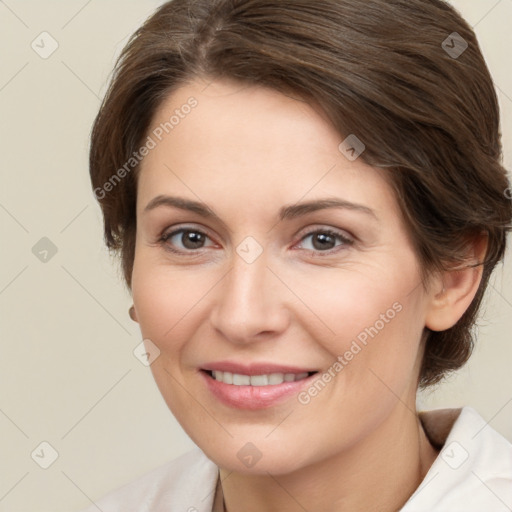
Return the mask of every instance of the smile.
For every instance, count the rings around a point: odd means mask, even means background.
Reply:
[[[230,408],[242,409],[255,411],[272,407],[279,405],[293,398],[310,385],[317,376],[317,371],[290,373],[275,372],[269,373],[255,373],[251,375],[226,371],[202,369],[199,373],[211,398]]]

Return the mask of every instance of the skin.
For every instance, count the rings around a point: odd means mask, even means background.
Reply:
[[[281,511],[398,510],[415,491],[437,455],[417,419],[415,404],[424,328],[443,330],[454,324],[469,305],[477,289],[481,268],[433,275],[427,288],[421,286],[420,267],[392,190],[381,171],[365,164],[361,157],[351,162],[338,150],[342,138],[317,107],[266,88],[250,87],[226,80],[208,81],[197,79],[172,93],[158,109],[151,128],[165,121],[193,95],[199,103],[143,160],[138,178],[136,247],[132,281],[135,315],[145,339],[150,339],[161,351],[150,367],[165,401],[187,434],[220,468],[226,510],[230,512]],[[371,326],[396,302],[402,310],[305,406],[295,396],[271,408],[253,411],[236,409],[223,404],[210,394],[197,370],[204,364],[218,360],[269,361],[326,371],[364,329]],[[297,218],[279,221],[277,214],[281,206],[317,199],[334,197],[369,207],[374,215],[350,209],[323,209]],[[205,218],[194,212],[163,206],[144,212],[147,203],[162,193],[206,203],[223,222]],[[254,237],[264,252],[250,264],[237,254],[236,247],[248,236]],[[204,241],[194,249],[179,233],[163,243],[160,236],[182,227],[205,233]],[[253,442],[263,457],[248,469],[236,455],[247,442]],[[349,244],[335,237],[324,247],[314,243],[314,230],[330,229],[353,241]],[[170,246],[183,252],[176,255],[165,248]]]

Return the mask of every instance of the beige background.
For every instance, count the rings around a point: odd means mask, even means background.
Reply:
[[[193,446],[166,407],[148,369],[131,352],[141,342],[138,326],[129,319],[127,310],[131,302],[114,265],[103,246],[100,211],[90,189],[87,165],[88,134],[115,59],[128,36],[161,1],[93,1],[0,0],[0,44],[3,59],[0,71],[1,160],[0,219],[2,242],[0,277],[1,350],[0,367],[0,511],[77,511],[108,491],[181,454]],[[494,277],[480,331],[479,343],[470,364],[432,394],[418,398],[423,408],[471,405],[497,430],[512,441],[512,380],[510,376],[512,316],[511,258]],[[512,65],[510,61],[512,0],[458,0],[453,2],[476,30],[496,84],[501,105],[506,166],[512,163]],[[60,45],[52,55],[44,60],[30,46],[44,30]],[[45,236],[58,248],[56,254],[43,263],[32,253],[32,248]],[[48,460],[50,449],[38,446],[45,440],[59,453],[56,461],[45,471],[31,457]],[[48,38],[44,48],[51,48]]]

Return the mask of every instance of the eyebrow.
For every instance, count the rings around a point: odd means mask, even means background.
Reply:
[[[375,212],[369,207],[338,198],[327,198],[323,199],[315,200],[283,206],[279,211],[279,220],[290,220],[319,210],[335,208],[346,209],[363,213],[372,216],[377,219]],[[164,195],[158,195],[149,202],[144,209],[143,213],[150,211],[162,206],[173,207],[184,210],[193,212],[205,218],[215,220],[223,224],[222,220],[204,203],[180,197]]]

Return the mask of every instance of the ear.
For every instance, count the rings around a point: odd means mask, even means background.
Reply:
[[[446,330],[454,326],[468,308],[476,294],[482,278],[484,260],[487,249],[488,239],[486,234],[482,234],[471,240],[467,263],[454,269],[446,270],[438,274],[432,279],[430,289],[432,290],[425,321],[425,326],[433,331],[441,331]]]

